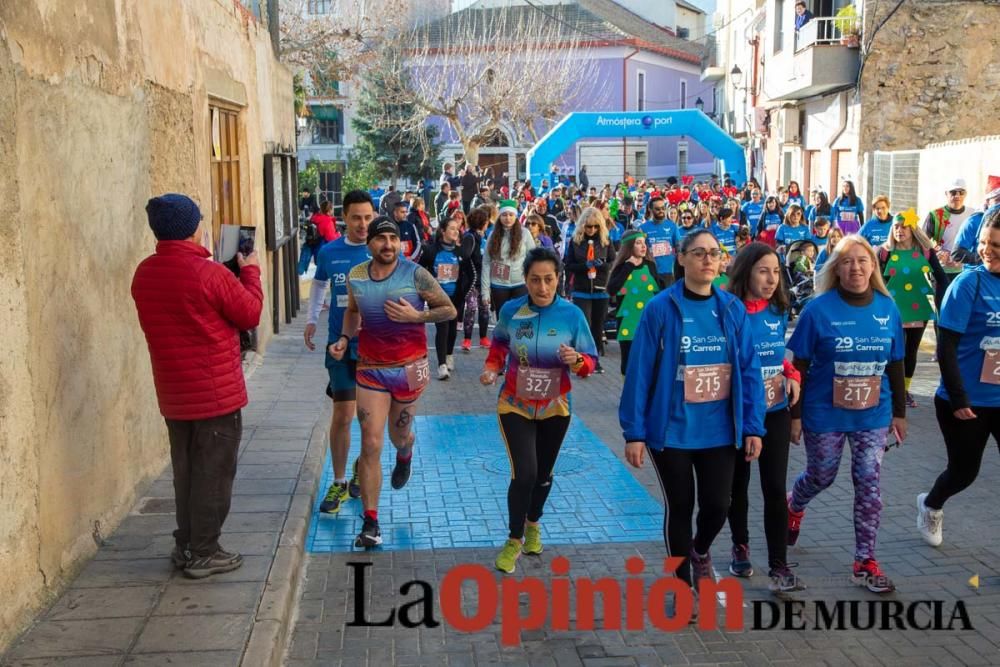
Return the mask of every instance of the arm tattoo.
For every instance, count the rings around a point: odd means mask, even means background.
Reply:
[[[451,320],[457,316],[457,311],[454,305],[439,283],[435,280],[427,270],[421,267],[416,270],[414,278],[415,287],[419,295],[427,304],[430,308],[421,313],[421,321],[428,323],[433,323]]]
[[[400,429],[406,428],[410,423],[412,418],[408,408],[404,408],[401,412],[398,418],[395,423],[395,426]]]

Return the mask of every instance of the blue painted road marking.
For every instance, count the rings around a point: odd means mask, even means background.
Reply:
[[[411,479],[403,490],[393,491],[388,480],[396,453],[387,436],[382,458],[384,480],[379,515],[384,541],[382,550],[397,550],[500,546],[507,536],[506,492],[511,469],[494,415],[457,415],[449,416],[418,416],[415,420],[417,439]],[[589,544],[662,540],[663,509],[601,441],[578,418],[574,416],[557,461],[554,482],[541,522],[545,544]],[[340,552],[353,550],[353,541],[361,527],[361,499],[348,501],[337,516],[320,515],[317,507],[333,478],[329,454],[306,542],[309,552]],[[352,449],[348,465],[358,453],[359,431],[356,423],[352,425]]]

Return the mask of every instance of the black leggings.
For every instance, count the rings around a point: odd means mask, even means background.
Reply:
[[[500,310],[505,303],[510,300],[527,294],[527,288],[523,285],[512,287],[513,288],[495,286],[491,288],[490,296],[492,310],[499,315]]]
[[[978,476],[983,455],[990,436],[1000,445],[1000,407],[972,407],[978,418],[970,420],[960,420],[954,416],[950,403],[937,395],[934,399],[938,423],[946,446],[948,460],[946,469],[939,475],[925,501],[926,506],[932,509],[941,509],[947,500],[970,486]]]
[[[761,487],[764,503],[764,530],[767,544],[769,568],[787,564],[787,519],[786,484],[790,435],[790,414],[788,408],[766,413],[765,422],[766,435],[763,439],[763,447],[758,461]],[[748,515],[748,490],[752,465],[739,454],[735,459],[731,504],[728,515],[733,544],[749,544]]]
[[[457,327],[458,321],[456,317],[455,319],[436,323],[435,338],[435,348],[437,357],[438,365],[445,364],[447,356],[452,354],[455,346],[457,335]]]
[[[540,420],[532,420],[517,414],[510,413],[498,415],[502,435],[506,444],[512,468],[512,474],[507,496],[509,519],[509,538],[522,540],[526,520],[536,522],[541,518],[544,505],[551,489],[553,478],[552,473],[557,457],[570,422],[570,416],[558,416]]]
[[[603,340],[604,323],[607,317],[609,305],[609,298],[603,298],[592,299],[584,298],[574,298],[574,303],[580,308],[589,324],[591,333],[594,339],[599,355],[603,355],[605,350]]]
[[[921,327],[904,328],[905,353],[904,362],[904,374],[906,378],[912,378],[915,372],[919,348],[926,326],[926,321]]]
[[[692,548],[700,554],[707,554],[715,538],[725,524],[731,499],[734,462],[739,452],[733,445],[702,449],[681,449],[668,447],[658,451],[648,450],[657,472],[665,500],[664,535],[667,555],[685,558],[676,575],[691,584],[689,557]],[[697,501],[698,511],[696,519],[697,532],[692,540],[692,519],[695,507],[695,478],[697,478]]]
[[[627,365],[631,344],[632,341],[625,341],[619,340],[619,345],[621,357],[621,374],[624,376],[627,370]],[[620,332],[620,325],[619,330]]]

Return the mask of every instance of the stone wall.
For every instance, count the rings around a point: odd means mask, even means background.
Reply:
[[[148,356],[129,291],[133,269],[155,246],[143,212],[148,197],[167,191],[183,191],[199,200],[207,221],[211,216],[208,100],[215,94],[242,94],[244,224],[263,226],[262,156],[266,145],[295,145],[291,74],[274,59],[266,25],[259,25],[231,0],[92,0],[67,4],[43,0],[0,2],[0,251],[0,311],[4,320],[0,346],[0,601],[0,652],[76,570],[128,511],[141,488],[168,460],[165,428],[156,405]],[[270,260],[262,256],[266,301],[260,332],[265,345],[270,329]]]
[[[1000,36],[996,28],[1000,20],[1000,4],[973,0],[950,2],[938,0],[907,0],[875,35],[862,69],[861,96],[863,106],[860,151],[916,149],[935,142],[949,141],[1000,133],[1000,115],[994,112],[1000,93]],[[871,37],[872,26],[880,24],[895,3],[875,2],[866,2],[865,42]]]

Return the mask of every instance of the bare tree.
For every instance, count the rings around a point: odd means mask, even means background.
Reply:
[[[407,23],[413,0],[281,0],[280,57],[289,66],[307,73],[312,94],[323,97],[341,98],[339,84],[354,81],[367,65],[371,63],[380,44],[410,27]]]
[[[597,60],[589,56],[578,31],[532,6],[509,6],[501,8],[471,9],[453,14],[442,20],[410,31],[386,46],[384,57],[394,64],[388,69],[409,75],[389,87],[397,102],[411,104],[415,112],[407,118],[381,118],[376,121],[386,126],[395,125],[402,131],[415,133],[435,116],[443,118],[463,145],[466,162],[477,164],[479,149],[490,142],[498,131],[509,131],[517,143],[535,143],[568,109],[579,102],[598,108],[606,99],[607,91],[598,79]]]

